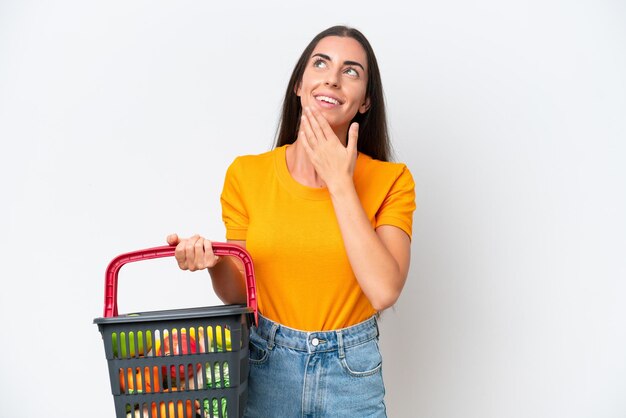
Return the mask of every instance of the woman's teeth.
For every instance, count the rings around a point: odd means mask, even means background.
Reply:
[[[339,101],[330,97],[326,96],[317,96],[316,98],[317,100],[322,101],[333,104],[338,105],[339,103]]]

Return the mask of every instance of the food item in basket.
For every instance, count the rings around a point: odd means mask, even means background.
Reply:
[[[150,331],[147,332],[145,336],[140,330],[137,334],[137,356],[144,356],[147,352],[151,350],[152,346],[151,335]],[[130,353],[131,357],[135,357],[134,346],[131,342],[130,349]],[[145,339],[145,344],[144,342]]]
[[[159,417],[164,418],[168,417],[173,418],[196,418],[200,417],[200,402],[196,400],[192,406],[191,400],[180,400],[176,401],[162,402],[159,403],[153,401],[150,409],[147,404],[143,403],[143,415],[139,404],[132,405],[127,403],[126,408],[126,418],[146,418],[150,417],[155,418]],[[152,413],[148,414],[151,408]],[[168,390],[163,391],[168,393]]]
[[[141,330],[136,333],[130,331],[127,336],[124,332],[120,333],[120,345],[118,351],[118,334],[114,332],[111,336],[112,342],[113,354],[114,358],[128,358],[127,353],[130,353],[130,357],[142,357],[149,351],[152,349],[151,335],[150,331],[146,332],[146,336]]]
[[[151,393],[152,389],[150,372],[150,368],[145,367],[142,374],[141,368],[137,367],[135,368],[120,369],[120,388],[121,392],[130,394],[137,393]],[[154,372],[154,376],[158,376],[158,370],[156,366],[153,367]],[[155,389],[155,391],[158,391],[158,383]]]
[[[129,381],[129,385],[128,392],[132,394],[135,393],[143,393],[145,388],[144,388],[142,375],[141,370],[142,369],[138,368],[136,370],[134,382],[133,381]],[[149,392],[147,389],[144,391]]]
[[[229,370],[228,362],[224,362],[221,369],[223,372],[220,371],[220,363],[214,363],[213,369],[213,373],[211,373],[211,366],[207,363],[206,370],[206,380],[207,378],[206,387],[209,388],[225,388],[230,387]],[[216,377],[213,380],[213,374]],[[221,378],[223,373],[223,379]]]
[[[213,352],[232,351],[231,333],[229,328],[223,328],[224,333],[222,337],[222,326],[215,326],[215,339],[213,329],[214,328],[210,327],[206,330],[208,331],[209,352]]]
[[[211,402],[206,398],[203,403],[204,409],[204,418],[215,417],[219,417],[219,405],[220,403],[217,398],[213,398]],[[227,411],[227,398],[221,398],[222,417],[228,418]]]
[[[195,335],[195,330],[192,328],[188,336],[185,328],[179,331],[173,330],[170,337],[170,330],[163,330],[163,338],[156,338],[155,349],[156,356],[184,355],[198,353]],[[178,369],[179,378],[186,375],[188,380],[193,377],[194,372],[192,367],[188,368],[187,374],[185,371],[185,365],[180,365]],[[177,376],[177,370],[175,366],[170,366],[170,375],[173,381]],[[163,366],[162,369],[164,381],[166,380],[167,367]],[[185,379],[181,379],[181,390],[186,386]],[[170,340],[174,348],[170,347]],[[180,336],[180,346],[179,343],[179,334]],[[167,385],[164,383],[164,387]]]
[[[175,329],[172,333],[172,337],[173,351],[170,346],[169,330],[163,330],[163,352],[161,349],[161,338],[157,339],[156,344],[156,356],[184,355],[192,353],[198,353],[197,348],[194,329],[192,329],[189,336],[189,342],[187,339],[187,333],[185,329],[180,330],[180,349],[179,346],[179,333]]]
[[[126,418],[141,418],[142,416],[139,408],[134,409],[134,415],[132,412],[128,411],[128,407],[127,410]],[[144,405],[143,412],[143,417],[147,417],[149,416],[148,412],[148,407]],[[157,415],[153,415],[153,417],[157,417]]]
[[[188,335],[187,331],[183,329],[179,331],[175,330],[163,330],[161,338],[156,337],[154,354],[158,356],[183,355],[210,352],[232,351],[231,330],[225,327],[222,334],[222,326],[216,326],[214,334],[213,327],[207,327],[208,346],[208,351],[204,343],[203,332],[200,333],[199,344],[197,342],[195,329],[191,328]],[[152,355],[152,349],[148,354],[148,356]],[[173,349],[169,346],[173,344]]]
[[[189,363],[185,365],[183,364],[165,366],[161,366],[161,374],[162,380],[160,383],[164,391],[169,389],[174,390],[194,390],[197,388],[204,388],[202,368],[202,363],[195,363],[195,372],[194,369],[194,364]],[[154,380],[153,392],[157,392],[161,391],[159,386],[158,377],[158,371],[157,366],[153,366],[156,371],[153,372]],[[168,376],[167,370],[171,371]],[[196,373],[197,375],[197,384],[196,381]]]
[[[125,393],[126,391],[126,380],[125,373],[124,369],[120,368],[119,371],[119,379],[120,391],[121,393]]]
[[[164,418],[168,416],[174,418],[174,417],[187,418],[196,418],[196,412],[199,408],[199,403],[195,401],[195,407],[192,407],[191,401],[187,400],[184,405],[182,401],[177,401],[176,406],[173,401],[168,402],[167,409],[165,402],[161,402],[157,410],[157,403],[152,403],[152,417],[162,417]],[[148,417],[146,408],[144,410],[144,416]],[[159,410],[161,414],[156,414]],[[169,412],[169,415],[166,414]]]
[[[220,369],[220,363],[214,363],[213,368],[207,363],[206,370],[206,380],[207,378],[206,387],[209,388],[226,388],[230,387],[229,369],[228,362],[222,363]],[[205,418],[212,417],[210,416],[216,417],[220,416],[218,413],[220,408],[219,405],[221,403],[222,417],[227,418],[227,398],[222,398],[220,402],[217,398],[213,398],[211,402],[206,398],[203,403]],[[208,414],[212,411],[212,415]]]
[[[220,351],[232,351],[232,346],[231,335],[230,331],[227,327],[224,331],[224,334],[225,344],[223,343],[222,338],[222,333],[218,331],[216,340],[219,352]]]

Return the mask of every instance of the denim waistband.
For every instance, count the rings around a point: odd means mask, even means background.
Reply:
[[[349,327],[330,331],[303,331],[287,327],[283,325],[266,318],[259,314],[258,319],[258,325],[253,330],[268,343],[268,349],[272,349],[275,345],[287,347],[296,350],[310,353],[332,351],[339,351],[343,355],[343,349],[358,345],[377,338],[379,334],[376,315],[362,322]]]

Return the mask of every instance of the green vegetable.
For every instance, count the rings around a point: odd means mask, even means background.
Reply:
[[[223,387],[225,388],[230,387],[229,370],[228,362],[224,362],[222,366],[223,372],[223,380],[220,371],[220,363],[214,363],[214,368],[215,381],[213,382],[211,370],[211,366],[207,365],[206,370],[206,376],[207,388],[219,388]]]
[[[208,399],[204,399],[204,405],[205,416],[219,417],[219,402],[217,398],[213,398],[211,403]],[[221,403],[222,417],[228,418],[227,411],[227,398],[221,398]],[[207,414],[212,411],[212,416]]]
[[[144,333],[141,331],[137,332],[137,350],[135,350],[135,333],[132,331],[128,333],[129,346],[127,350],[127,340],[125,332],[120,333],[120,338],[121,346],[118,352],[118,337],[117,333],[112,333],[112,346],[114,358],[127,358],[127,353],[130,352],[130,357],[139,357],[144,356],[146,352],[144,349]],[[151,331],[147,331],[145,337],[145,345],[148,351],[150,351],[152,347]],[[121,357],[118,355],[121,350]]]

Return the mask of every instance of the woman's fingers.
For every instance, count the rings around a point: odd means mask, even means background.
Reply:
[[[198,235],[194,235],[187,240],[184,247],[185,256],[185,260],[187,268],[192,271],[195,271],[195,244],[199,237]]]
[[[220,257],[218,256],[213,252],[211,240],[205,239],[203,240],[204,250],[205,248],[204,257],[204,262],[206,267],[212,267],[216,265],[220,260]]]
[[[302,129],[301,127],[300,135],[302,139],[302,144],[305,150],[305,151],[311,160],[313,160],[314,156],[314,152],[310,144],[306,135]]]
[[[327,140],[333,138],[337,138],[329,123],[317,110],[313,109],[307,108],[311,126],[318,137],[320,136]]]
[[[194,268],[192,271],[196,270],[200,270],[204,268],[205,256],[204,242],[204,238],[198,236],[198,238],[194,244]]]
[[[171,234],[167,236],[166,240],[169,246],[177,246],[180,241],[180,240],[177,234]]]
[[[212,248],[212,242],[198,235],[195,235],[187,239],[179,239],[175,233],[167,237],[170,245],[175,241],[174,236],[178,242],[175,251],[175,257],[179,266],[183,270],[196,271],[215,266],[219,262],[221,258],[215,255]]]
[[[303,135],[305,140],[308,144],[311,149],[315,149],[317,147],[319,140],[316,136],[310,124],[309,117],[305,114],[303,114],[301,119],[300,130]]]
[[[359,127],[359,123],[353,122],[350,126],[348,134],[348,142],[346,147],[348,151],[351,156],[356,157],[357,151],[357,147]]]
[[[180,269],[186,270],[187,268],[186,257],[185,248],[186,244],[186,240],[180,240],[176,247],[175,252],[175,257]]]
[[[315,117],[310,108],[306,107],[304,110],[304,117],[306,121],[306,125],[309,128],[310,132],[306,132],[308,136],[313,136],[319,141],[325,140],[327,139],[324,133]]]

